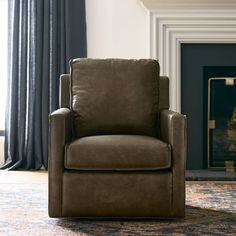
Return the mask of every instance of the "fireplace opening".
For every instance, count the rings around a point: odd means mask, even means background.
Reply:
[[[187,170],[193,170],[208,169],[208,167],[225,167],[229,161],[236,163],[236,157],[235,146],[236,139],[234,131],[234,126],[236,99],[236,79],[233,85],[232,84],[232,77],[236,77],[236,44],[207,44],[201,43],[197,44],[183,43],[181,45],[181,112],[187,115],[188,119],[187,140],[188,144],[187,163]],[[208,106],[208,90],[209,80],[211,87],[211,104]],[[226,79],[212,80],[217,77],[227,77],[231,79],[226,82]],[[210,109],[211,115],[209,118],[208,107]],[[224,85],[227,83],[231,83],[230,85]]]
[[[207,154],[208,168],[213,169],[225,169],[228,171],[233,171],[236,163],[236,67],[228,66],[224,66],[220,67],[216,66],[207,66],[203,68],[204,80],[204,99],[207,99],[207,103],[204,101],[204,131],[206,132],[207,140],[203,140],[207,146]]]

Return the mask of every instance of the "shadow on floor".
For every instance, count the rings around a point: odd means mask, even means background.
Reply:
[[[110,235],[114,234],[121,235],[152,235],[176,233],[189,235],[210,234],[217,234],[236,233],[236,213],[226,212],[228,211],[218,210],[206,209],[198,207],[186,206],[186,215],[185,219],[177,219],[173,220],[169,219],[158,219],[154,218],[150,219],[145,218],[139,219],[118,219],[90,218],[61,218],[56,221],[56,225],[64,228],[64,227],[73,232],[84,233],[90,235]]]

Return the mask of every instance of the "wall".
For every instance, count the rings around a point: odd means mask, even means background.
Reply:
[[[139,0],[101,0],[97,1],[91,0],[86,0],[87,30],[87,37],[88,57],[93,58],[148,58],[149,56],[148,22],[148,12]]]
[[[4,137],[0,137],[0,167],[4,162]]]

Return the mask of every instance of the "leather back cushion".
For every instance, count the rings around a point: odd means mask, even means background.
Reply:
[[[94,135],[111,134],[136,134],[156,136],[157,132],[158,104],[158,100],[159,94],[158,90],[159,84],[159,65],[157,61],[149,59],[135,60],[113,59],[75,59],[70,62],[71,70],[71,109],[73,109],[75,134],[78,137]]]

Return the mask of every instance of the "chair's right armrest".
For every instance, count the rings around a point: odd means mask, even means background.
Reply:
[[[71,140],[72,132],[72,123],[71,110],[67,108],[60,108],[49,115],[49,141],[48,145],[49,175],[49,216],[61,216],[61,207],[62,185],[62,177],[64,169],[64,150],[65,144]]]

